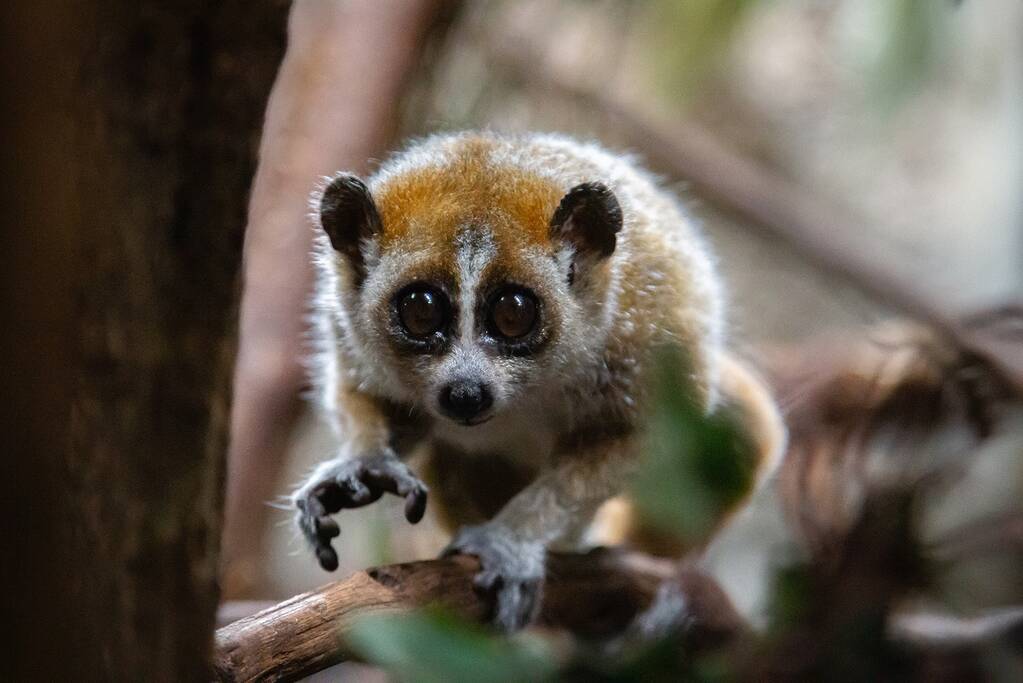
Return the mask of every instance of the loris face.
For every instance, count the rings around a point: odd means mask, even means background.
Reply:
[[[380,253],[378,262],[368,273],[359,298],[358,319],[382,345],[378,357],[390,366],[413,400],[434,414],[467,426],[481,424],[529,395],[529,390],[558,370],[561,345],[579,316],[578,305],[568,291],[566,275],[553,255],[529,248],[530,259],[501,246],[489,227],[468,226],[434,248],[417,248],[410,244],[396,244]]]
[[[374,194],[354,176],[338,175],[325,190],[321,202],[321,222],[350,277],[345,282],[347,306],[365,356],[381,366],[402,399],[467,429],[485,423],[500,413],[538,399],[537,392],[558,384],[559,374],[578,361],[585,346],[577,341],[591,335],[605,292],[600,276],[603,263],[614,250],[615,234],[621,227],[621,213],[613,194],[600,184],[584,184],[565,193],[534,178],[531,183],[501,181],[465,173],[464,167],[455,174],[441,170],[388,180]]]

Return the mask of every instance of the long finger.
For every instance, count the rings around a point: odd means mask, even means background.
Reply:
[[[375,492],[356,476],[351,474],[345,474],[325,481],[314,489],[313,493],[328,514],[336,513],[342,509],[360,507],[376,500],[381,495],[379,491]]]
[[[424,484],[419,480],[405,467],[389,467],[385,469],[367,468],[364,474],[364,478],[371,487],[406,498],[405,517],[410,523],[417,523],[424,517],[427,502],[428,490]]]
[[[330,539],[337,536],[340,532],[338,526],[328,515],[318,495],[314,492],[299,501],[300,514],[299,519],[299,526],[308,541],[313,547],[319,563],[324,570],[331,571],[336,570],[339,564],[337,555],[330,543]]]
[[[404,511],[405,516],[408,522],[415,524],[422,520],[426,510],[428,494],[426,488],[420,485],[407,493]]]

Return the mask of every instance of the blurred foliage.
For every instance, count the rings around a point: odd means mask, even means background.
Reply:
[[[655,403],[645,450],[645,461],[633,485],[633,496],[643,517],[662,531],[680,536],[686,545],[693,545],[704,539],[712,532],[724,513],[749,493],[755,475],[756,455],[754,446],[741,429],[735,416],[728,409],[720,410],[709,416],[694,400],[695,393],[688,385],[687,361],[677,349],[665,349],[661,352],[654,395]]]
[[[524,634],[512,639],[499,637],[439,609],[427,609],[409,614],[369,616],[359,621],[348,638],[349,645],[367,661],[383,666],[400,681],[451,683],[501,683],[526,680],[537,681],[553,680],[556,666],[552,651],[542,640]]]
[[[649,39],[647,43],[654,67],[673,99],[684,100],[698,88],[731,42],[733,36],[750,10],[764,0],[652,0],[643,28]]]
[[[494,634],[440,609],[425,609],[410,614],[369,616],[359,621],[347,642],[364,660],[381,666],[400,681],[459,683],[495,683],[559,681],[567,683],[578,681],[613,683],[640,683],[663,681],[698,681],[713,683],[734,680],[734,669],[721,652],[692,653],[674,636],[636,644],[623,650],[602,648],[594,644],[581,643],[566,661],[560,661],[540,637],[522,633],[510,638]]]
[[[869,86],[879,111],[888,111],[907,100],[909,96],[916,93],[921,85],[934,75],[947,56],[952,39],[950,22],[957,6],[956,2],[928,0],[867,0],[859,10],[865,10],[871,19],[868,27],[872,39],[859,46],[855,55],[866,70]]]
[[[674,638],[663,638],[652,643],[644,644],[612,654],[597,652],[588,652],[583,656],[576,656],[571,664],[565,667],[558,679],[568,682],[583,681],[597,683],[634,683],[692,681],[708,683],[722,683],[733,680],[732,667],[717,653],[692,655]]]
[[[960,3],[949,0],[863,0],[858,3],[835,5],[846,10],[838,13],[838,22],[858,25],[853,32],[862,38],[846,42],[852,61],[860,65],[873,103],[881,113],[887,112],[903,102],[933,75],[947,57],[953,39],[951,22]],[[780,0],[650,0],[641,26],[653,71],[672,102],[684,103],[708,81],[733,44],[738,33],[759,7],[775,3]]]

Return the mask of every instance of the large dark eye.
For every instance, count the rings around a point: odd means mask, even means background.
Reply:
[[[492,300],[489,315],[489,324],[491,332],[506,339],[514,340],[524,337],[533,330],[537,322],[538,304],[532,293],[522,289],[515,288],[499,292]]]
[[[408,334],[414,337],[427,337],[439,331],[447,322],[448,308],[446,297],[439,291],[427,285],[413,285],[404,291],[399,297],[397,304],[400,322]]]

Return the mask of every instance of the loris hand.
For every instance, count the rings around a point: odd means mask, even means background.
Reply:
[[[405,518],[414,525],[422,519],[426,507],[428,489],[394,453],[388,450],[384,453],[366,457],[330,461],[322,464],[302,487],[293,494],[293,501],[298,510],[297,520],[299,528],[312,546],[320,564],[327,572],[338,568],[338,555],[331,545],[331,540],[340,534],[340,528],[330,515],[346,508],[358,508],[377,501],[385,492],[405,497]]]
[[[507,528],[492,523],[461,528],[447,548],[443,551],[442,556],[461,554],[473,555],[479,558],[482,569],[474,578],[474,586],[479,592],[489,595],[494,601],[494,611],[492,621],[501,629],[507,631],[519,630],[533,621],[538,614],[544,585],[546,551],[542,544],[519,539]]]

